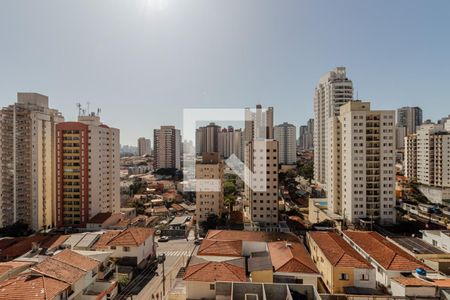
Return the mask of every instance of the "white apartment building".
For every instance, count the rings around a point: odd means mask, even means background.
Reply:
[[[278,231],[278,154],[279,152],[277,140],[267,140],[261,139],[249,142],[246,147],[245,160],[245,164],[247,168],[246,177],[246,182],[251,183],[251,186],[245,185],[245,197],[248,202],[248,210],[247,217],[250,223],[247,229],[255,230],[274,231]]]
[[[330,154],[330,142],[333,141],[331,123],[334,117],[338,115],[340,106],[353,99],[353,90],[352,81],[347,78],[345,67],[338,67],[322,76],[318,84],[315,89],[314,102],[314,179],[318,182],[323,184],[326,189],[327,179],[331,176],[326,174],[326,166],[329,165],[331,159]]]
[[[150,139],[146,139],[145,137],[140,137],[138,140],[138,154],[139,156],[150,155],[151,153],[151,143]]]
[[[205,182],[207,183],[196,182],[196,209],[194,219],[198,224],[207,220],[207,218],[210,214],[214,214],[220,217],[224,211],[224,165],[217,152],[209,153],[205,152],[202,157],[202,161],[196,164],[196,179],[203,180],[211,180],[215,182]]]
[[[154,169],[156,170],[162,168],[172,168],[181,169],[181,137],[180,130],[175,128],[175,126],[161,126],[160,129],[154,129]]]
[[[429,122],[422,124],[417,131],[416,135],[411,135],[406,138],[405,152],[407,153],[405,164],[405,168],[407,172],[406,176],[411,179],[416,181],[420,184],[419,188],[429,200],[435,203],[440,203],[450,199],[450,122],[437,124]]]
[[[296,127],[293,125],[285,122],[281,124],[274,127],[274,140],[278,141],[279,151],[279,163],[286,165],[295,164],[297,160],[296,149]]]
[[[330,144],[331,158],[328,174],[333,175],[327,178],[329,185],[329,196],[330,210],[348,221],[354,223],[361,219],[368,219],[385,224],[395,223],[395,124],[395,111],[376,111],[370,110],[370,102],[351,101],[341,106],[339,116],[333,119],[333,140]]]
[[[80,115],[77,122],[65,122],[57,124],[56,159],[56,178],[57,186],[56,193],[57,197],[56,206],[56,225],[62,227],[84,227],[88,220],[97,214],[107,212],[116,213],[120,212],[120,129],[112,128],[100,122],[100,117],[92,113],[86,116]]]
[[[309,119],[307,123],[307,125],[300,126],[299,131],[299,141],[298,145],[301,150],[312,150],[314,147],[314,119]]]
[[[55,125],[64,120],[61,114],[56,110],[49,108],[47,96],[35,93],[17,93],[17,103],[3,108],[0,112],[0,164],[1,168],[0,177],[0,227],[13,224],[18,221],[22,221],[30,225],[33,230],[38,230],[49,227],[54,223],[55,183]]]

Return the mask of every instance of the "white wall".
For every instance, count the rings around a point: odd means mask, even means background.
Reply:
[[[374,269],[360,269],[354,268],[354,284],[356,287],[369,288],[376,288],[376,270]],[[368,274],[368,280],[361,280],[363,274],[367,276]]]

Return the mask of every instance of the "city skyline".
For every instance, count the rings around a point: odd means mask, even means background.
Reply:
[[[312,117],[314,88],[318,78],[337,66],[345,66],[354,83],[355,96],[373,104],[374,109],[396,109],[403,106],[421,106],[425,101],[424,119],[436,120],[445,116],[441,111],[448,103],[446,73],[450,66],[447,55],[450,45],[443,37],[450,24],[447,14],[450,4],[446,1],[433,1],[433,5],[420,1],[337,2],[333,1],[285,1],[281,4],[273,1],[253,1],[234,3],[201,1],[185,3],[168,0],[138,0],[125,2],[91,3],[80,1],[61,4],[51,1],[32,3],[2,2],[0,34],[3,46],[0,61],[3,70],[0,82],[0,106],[6,106],[13,102],[17,92],[36,92],[49,96],[50,105],[61,111],[67,120],[76,120],[78,112],[76,103],[89,103],[93,109],[102,108],[102,120],[123,131],[121,144],[135,144],[139,136],[152,137],[152,130],[162,125],[173,125],[182,129],[182,108],[237,108],[252,107],[256,104],[275,107],[274,124],[289,122],[298,127]],[[35,15],[44,16],[36,23]]]

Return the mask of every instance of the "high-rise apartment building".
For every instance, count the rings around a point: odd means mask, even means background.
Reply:
[[[245,108],[245,121],[244,138],[245,144],[255,139],[273,139],[273,107],[268,107],[267,109],[263,109],[261,105],[257,104],[255,110],[251,110],[250,108]]]
[[[56,110],[49,108],[47,96],[34,93],[17,93],[17,103],[3,108],[0,112],[0,164],[1,168],[0,175],[0,227],[10,225],[18,221],[26,223],[34,230],[39,230],[54,225],[55,199],[55,125],[63,120],[62,115]]]
[[[422,109],[418,107],[402,107],[397,110],[397,143],[396,145],[397,149],[404,149],[405,144],[404,143],[404,138],[409,135],[416,133],[417,129],[422,123]]]
[[[161,126],[160,129],[154,129],[154,169],[156,170],[162,168],[172,168],[181,169],[181,137],[180,130],[176,129],[175,126]]]
[[[197,154],[200,155],[206,152],[212,153],[210,152],[219,152],[219,134],[222,128],[214,123],[210,123],[206,126],[201,127],[196,130],[196,143],[198,143]]]
[[[278,150],[279,163],[284,165],[295,164],[297,160],[296,151],[296,127],[293,125],[285,122],[281,124],[274,127],[274,140],[278,141],[278,145],[279,151]]]
[[[279,152],[277,140],[267,140],[259,139],[247,143],[245,157],[245,162],[248,172],[246,172],[246,181],[252,186],[245,185],[245,197],[248,202],[248,218],[250,223],[246,229],[254,230],[275,231],[279,231],[278,222],[278,154]]]
[[[404,138],[404,146],[405,153],[404,170],[405,175],[409,180],[416,181],[417,179],[417,134],[411,134]]]
[[[405,164],[405,174],[409,179],[417,182],[422,193],[432,202],[441,204],[450,198],[450,121],[442,121],[437,124],[429,122],[423,123],[417,130],[417,134],[412,134],[405,138],[405,151],[406,155]]]
[[[224,190],[223,186],[224,182],[224,165],[219,156],[219,153],[215,152],[211,153],[205,152],[202,156],[202,161],[196,164],[196,179],[205,180],[211,180],[215,182],[205,183],[196,182],[196,203],[195,222],[200,223],[206,221],[209,215],[213,214],[220,217],[224,211]]]
[[[299,141],[298,145],[300,150],[312,150],[314,147],[314,119],[309,119],[307,123],[307,125],[300,126],[299,131]]]
[[[333,159],[330,155],[330,143],[334,138],[330,135],[332,132],[331,123],[333,118],[339,114],[340,106],[353,99],[353,88],[352,81],[347,78],[345,67],[338,67],[322,76],[318,84],[315,89],[314,102],[314,179],[318,182],[324,184],[326,189],[326,178],[331,178],[326,173],[326,166],[329,165],[331,159]]]
[[[242,131],[239,129],[235,130],[232,126],[228,126],[228,128],[224,128],[220,131],[218,136],[219,138],[219,152],[221,157],[225,159],[230,157],[232,154],[236,155],[239,159],[243,160],[243,150]]]
[[[396,219],[394,194],[395,188],[395,111],[380,111],[370,110],[370,102],[350,101],[340,107],[340,114],[331,121],[333,130],[331,134],[334,138],[330,145],[331,157],[328,174],[331,176],[327,178],[328,186],[329,210],[341,216],[346,220],[354,223],[361,219],[367,219],[379,222],[383,224],[394,224]]]
[[[56,163],[57,201],[56,205],[57,213],[57,226],[64,227],[84,227],[88,220],[97,214],[107,212],[116,213],[120,212],[120,134],[119,129],[109,127],[100,122],[100,116],[93,114],[85,116],[78,116],[78,122],[63,122],[56,125]]]
[[[139,156],[150,155],[151,153],[151,143],[150,139],[146,139],[145,137],[140,137],[138,140],[138,154]]]

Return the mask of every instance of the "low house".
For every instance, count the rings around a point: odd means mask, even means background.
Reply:
[[[392,296],[397,297],[406,297],[409,299],[447,299],[449,298],[442,295],[450,292],[450,279],[443,276],[433,276],[430,278],[413,274],[411,275],[398,277],[391,279],[391,288]]]
[[[243,242],[238,240],[234,241],[230,241],[214,240],[204,239],[197,252],[197,256],[202,258],[206,260],[220,261],[224,261],[229,260],[233,258],[239,258],[243,256],[243,251],[242,246]]]
[[[151,258],[155,256],[154,233],[153,229],[141,227],[130,227],[125,230],[120,232],[116,231],[107,232],[102,235],[96,244],[91,247],[98,251],[111,251],[112,253],[111,257],[120,258],[119,265],[126,265],[136,267],[142,267],[146,265]]]
[[[431,271],[431,269],[397,246],[376,232],[368,231],[343,231],[343,238],[357,251],[365,258],[367,259],[376,270],[376,280],[378,285],[390,288],[392,278],[403,276],[402,273],[412,273],[418,268],[422,268],[427,271]]]
[[[347,288],[376,289],[376,272],[369,262],[365,259],[354,249],[336,233],[327,231],[312,231],[307,234],[308,246],[313,260],[321,274],[323,281],[330,293],[345,293]]]
[[[251,257],[248,259],[247,268],[251,282],[269,283],[273,283],[273,277],[274,269],[271,258],[268,252],[255,252],[257,253],[252,253]]]
[[[186,269],[184,280],[186,284],[186,299],[215,299],[216,287],[216,282],[220,281],[225,282],[246,282],[245,261],[244,259],[238,259],[219,262],[208,261],[194,257]]]
[[[29,268],[32,264],[27,262],[11,261],[9,262],[4,262],[0,263],[0,281],[2,281],[8,279],[17,275],[23,272]]]
[[[294,242],[279,241],[277,242],[272,242],[268,243],[268,248],[273,266],[274,269],[273,282],[278,283],[310,284],[317,288],[317,281],[320,276],[319,272],[303,244]]]

